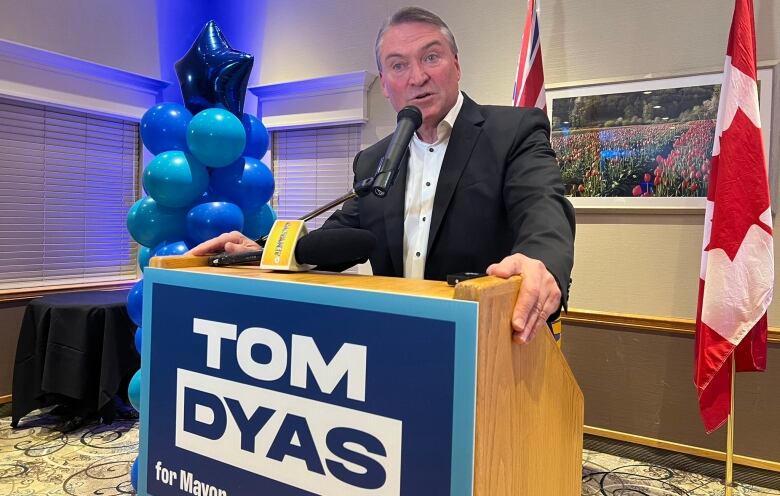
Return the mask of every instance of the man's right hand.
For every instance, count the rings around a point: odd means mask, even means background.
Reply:
[[[256,251],[262,249],[259,245],[236,230],[229,233],[224,233],[217,237],[206,241],[196,246],[187,252],[186,255],[201,256],[223,252],[231,254],[252,251]]]

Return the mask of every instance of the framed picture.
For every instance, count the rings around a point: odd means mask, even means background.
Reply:
[[[552,130],[551,141],[558,158],[567,194],[577,210],[650,209],[673,212],[704,209],[714,139],[722,73],[554,88],[546,90],[547,104]],[[761,123],[766,156],[769,161],[770,132],[772,109],[772,68],[758,70]]]

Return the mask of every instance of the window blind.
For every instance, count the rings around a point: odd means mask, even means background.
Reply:
[[[361,125],[351,125],[278,131],[272,133],[272,160],[276,186],[273,204],[280,219],[296,219],[350,191],[353,185],[352,163],[355,156],[360,151]],[[320,226],[337,207],[306,223],[310,231]]]
[[[44,288],[50,286],[135,279],[137,246],[126,229],[126,214],[137,196],[140,148],[137,122],[9,99],[0,97],[0,290]]]

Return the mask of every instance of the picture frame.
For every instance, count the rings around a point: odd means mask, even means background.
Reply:
[[[547,109],[551,124],[551,142],[558,158],[568,197],[577,210],[591,212],[695,213],[704,211],[706,200],[706,180],[711,157],[722,72],[708,73],[636,80],[597,82],[551,87],[546,90]],[[773,79],[774,67],[760,67],[758,71],[760,111],[761,124],[773,198],[775,173],[770,148],[771,142]]]

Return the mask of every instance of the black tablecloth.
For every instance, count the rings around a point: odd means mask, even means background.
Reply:
[[[12,391],[12,425],[16,426],[19,420],[32,410],[64,401],[75,401],[85,410],[99,412],[105,421],[112,421],[114,413],[112,399],[127,382],[140,365],[140,358],[134,346],[135,326],[129,318],[126,308],[127,290],[114,291],[94,291],[63,293],[41,297],[28,303],[24,314],[16,352]]]

